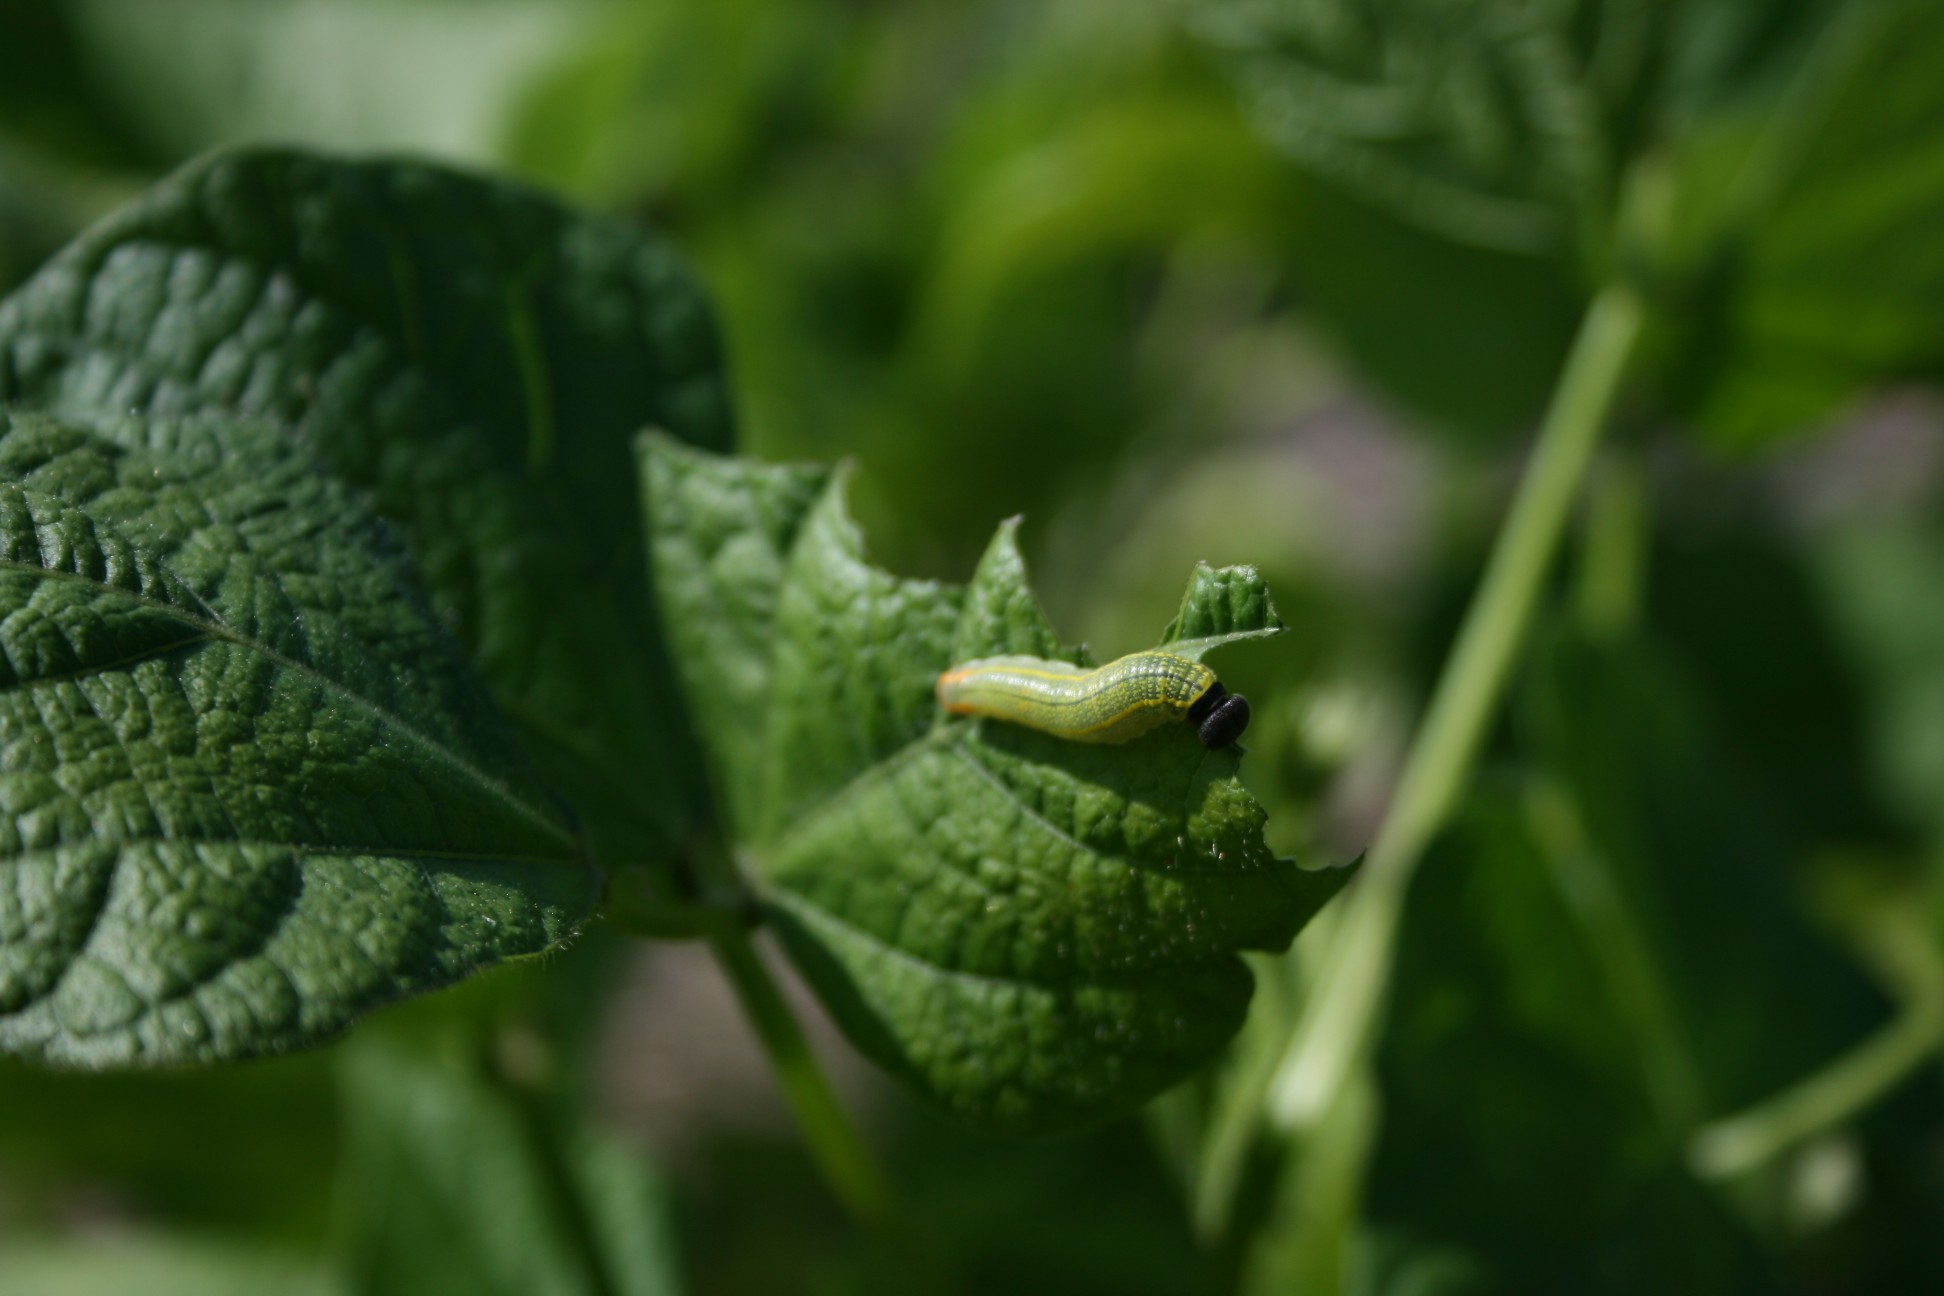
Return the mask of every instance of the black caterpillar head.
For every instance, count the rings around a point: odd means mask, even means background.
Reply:
[[[1191,705],[1187,713],[1187,721],[1196,726],[1199,740],[1207,749],[1216,750],[1234,743],[1248,727],[1251,712],[1245,697],[1230,693],[1217,681]]]

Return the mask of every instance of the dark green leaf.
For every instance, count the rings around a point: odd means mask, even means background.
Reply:
[[[138,153],[131,136],[106,103],[102,88],[88,76],[87,59],[76,31],[74,0],[10,0],[7,11],[8,40],[0,49],[0,138],[12,153],[15,149],[87,168],[134,165]]]
[[[0,417],[0,847],[13,882],[0,902],[0,1047],[84,1066],[216,1060],[300,1046],[339,1029],[368,1008],[556,943],[589,909],[595,888],[579,840],[525,770],[472,675],[432,616],[388,532],[281,435],[222,420],[129,419],[96,430],[22,413]]]
[[[1607,158],[1587,57],[1575,30],[1577,4],[1564,0],[1527,4],[1487,3],[1455,6],[1431,0],[1331,0],[1298,6],[1265,0],[1212,0],[1196,8],[1197,27],[1224,55],[1266,137],[1300,162],[1364,198],[1459,242],[1517,251],[1556,250],[1570,243],[1572,209],[1599,188]]]
[[[742,853],[780,937],[861,1049],[947,1106],[978,1120],[1037,1130],[1095,1118],[1145,1098],[1205,1060],[1237,1029],[1251,983],[1236,950],[1282,948],[1347,875],[1307,872],[1272,856],[1261,841],[1262,811],[1235,780],[1236,753],[1204,751],[1187,726],[1172,726],[1117,749],[1077,744],[1003,724],[944,719],[932,699],[935,676],[954,660],[1010,652],[1057,653],[1057,642],[1027,587],[1010,526],[1001,529],[969,588],[900,579],[868,565],[837,481],[812,503],[800,469],[727,464],[657,439],[643,448],[657,579],[672,622],[735,615],[737,652],[692,652],[680,640],[678,667],[698,710],[713,705],[706,733],[718,769],[740,792]],[[1237,570],[1201,573],[1177,622],[1228,640],[1268,632],[1278,624],[1258,577]],[[698,563],[695,555],[727,552],[720,530],[705,546],[674,528],[682,517],[729,518],[746,499],[749,561]]]
[[[1659,1064],[1655,1040],[1642,1036],[1611,976],[1577,881],[1532,837],[1519,788],[1492,781],[1476,788],[1465,816],[1425,863],[1400,937],[1395,1019],[1380,1052],[1385,1118],[1363,1210],[1372,1226],[1407,1230],[1421,1242],[1466,1249],[1484,1291],[1505,1292],[1763,1291],[1763,1267],[1747,1230],[1686,1171],[1677,1132],[1660,1123],[1648,1074]],[[1431,1165],[1463,1167],[1462,1173],[1426,1174]]]
[[[1864,683],[1870,747],[1860,752],[1852,742],[1838,746],[1853,770],[1873,766],[1881,790],[1910,823],[1934,833],[1944,824],[1944,705],[1944,528],[1933,521],[1875,519],[1834,534],[1815,556],[1820,591],[1847,655]],[[1817,726],[1818,746],[1826,745],[1827,724]]]
[[[1307,310],[1373,386],[1428,421],[1433,431],[1452,429],[1475,439],[1524,434],[1541,413],[1583,305],[1574,275],[1552,260],[1451,243],[1377,209],[1312,182],[1291,223],[1288,240],[1290,262]]]
[[[357,1292],[381,1296],[661,1296],[679,1291],[665,1190],[639,1155],[572,1117],[551,1110],[475,1056],[465,1032],[406,1043],[376,1032],[363,1036],[342,1055],[351,1143],[345,1169],[354,1188],[343,1262]]]
[[[690,692],[689,706],[702,733],[725,809],[748,832],[760,805],[765,734],[751,719],[768,713],[772,645],[769,635],[790,549],[802,519],[828,482],[828,469],[797,465],[760,466],[729,459],[680,454],[671,441],[655,440],[643,458],[651,507],[668,511],[655,519],[653,555],[667,618],[671,647],[690,672],[706,668],[708,678]]]
[[[0,294],[11,289],[57,249],[85,220],[79,213],[78,192],[85,187],[77,177],[52,166],[35,166],[38,160],[24,155],[0,132]]]
[[[1535,418],[1589,283],[1643,271],[1653,283],[1674,400],[1725,442],[1759,446],[1820,419],[1861,385],[1889,375],[1944,371],[1944,339],[1930,307],[1942,261],[1926,238],[1940,211],[1934,148],[1944,116],[1934,68],[1944,25],[1927,0],[1760,5],[1731,0],[1490,0],[1457,6],[1434,0],[1200,0],[1191,20],[1236,82],[1261,134],[1304,172],[1307,194],[1292,205],[1291,256],[1311,308],[1373,381],[1440,423],[1500,433]]]
[[[105,1183],[147,1224],[196,1232],[248,1230],[256,1237],[304,1238],[315,1234],[327,1220],[336,1135],[327,1052],[312,1051],[246,1066],[77,1073],[10,1058],[0,1063],[0,1192],[17,1205],[9,1212],[9,1232],[60,1228]],[[225,1136],[213,1144],[209,1130],[220,1128]]]
[[[1582,224],[1603,220],[1615,162],[1586,36],[1611,24],[1621,38],[1608,44],[1623,53],[1645,37],[1633,5],[1593,3],[1593,18],[1579,22],[1572,0],[1451,6],[1431,0],[1328,0],[1297,6],[1268,0],[1202,0],[1189,7],[1190,20],[1234,81],[1259,133],[1302,171],[1299,191],[1289,204],[1288,256],[1307,308],[1368,379],[1442,429],[1496,437],[1525,429],[1542,407],[1581,306]]]
[[[1634,953],[1609,950],[1595,914],[1588,949],[1627,976],[1627,958],[1647,958],[1660,988],[1647,1003],[1617,1005],[1622,1015],[1655,1011],[1670,1019],[1652,1029],[1678,1042],[1704,1115],[1719,1114],[1762,1098],[1861,1037],[1883,1011],[1880,999],[1801,910],[1799,888],[1808,842],[1796,804],[1775,796],[1771,774],[1735,752],[1713,719],[1721,700],[1702,691],[1678,658],[1644,637],[1616,650],[1560,635],[1541,645],[1524,702],[1532,743],[1574,805],[1588,854],[1609,878],[1598,885],[1563,877],[1570,898],[1589,908],[1603,901],[1630,912]],[[1654,1050],[1635,1032],[1642,1066],[1655,1066]],[[1554,864],[1565,871],[1576,863],[1556,849]],[[1619,998],[1632,992],[1621,984],[1607,992]],[[1557,1005],[1561,1026],[1571,1009]]]
[[[1371,1219],[1466,1247],[1483,1263],[1491,1291],[1768,1290],[1756,1235],[1689,1168],[1690,1137],[1704,1122],[1760,1099],[1812,1072],[1882,1023],[1887,1006],[1804,910],[1802,877],[1818,839],[1806,831],[1793,788],[1740,749],[1752,737],[1711,677],[1644,632],[1590,641],[1561,629],[1537,641],[1515,715],[1528,765],[1514,777],[1488,775],[1418,881],[1400,938],[1395,1024],[1381,1054],[1386,1118],[1370,1195]],[[1765,678],[1769,665],[1744,655],[1723,668]],[[1458,1181],[1423,1174],[1431,1162],[1469,1167]],[[1695,595],[1720,603],[1723,581],[1696,581]],[[1534,1187],[1571,1180],[1576,1191],[1564,1197]],[[1598,1282],[1586,1278],[1588,1256],[1602,1257]]]
[[[543,774],[574,798],[599,852],[634,858],[662,854],[704,807],[696,759],[672,688],[648,589],[626,440],[646,424],[716,448],[729,441],[727,406],[707,309],[689,277],[666,251],[631,228],[575,214],[523,188],[416,163],[339,161],[291,152],[243,151],[196,163],[84,236],[0,307],[0,399],[78,413],[233,411],[285,425],[402,529],[438,608],[503,706],[520,724]]]
[[[1944,79],[1935,74],[1944,56],[1944,10],[1927,0],[1835,5],[1823,39],[1800,61],[1793,95],[1757,113],[1734,116],[1687,141],[1679,181],[1689,206],[1702,208],[1686,237],[1702,245],[1694,298],[1679,320],[1677,396],[1721,445],[1754,450],[1816,426],[1862,387],[1896,378],[1944,377],[1944,250],[1935,233],[1944,222]]]

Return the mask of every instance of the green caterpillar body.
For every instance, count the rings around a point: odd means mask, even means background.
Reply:
[[[1211,748],[1230,744],[1247,724],[1247,703],[1237,695],[1227,695],[1211,670],[1195,660],[1162,651],[1146,650],[1090,670],[1065,662],[1022,656],[1003,656],[970,661],[950,668],[938,677],[935,692],[939,705],[949,713],[997,718],[1075,741],[1122,744],[1174,719],[1196,723],[1203,743]]]

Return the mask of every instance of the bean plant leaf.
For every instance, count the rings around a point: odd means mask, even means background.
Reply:
[[[667,1192],[641,1155],[564,1103],[551,1110],[541,1097],[483,1066],[481,1041],[462,1032],[434,1030],[406,1039],[385,1030],[364,1031],[338,1055],[347,1112],[345,1145],[349,1180],[365,1188],[349,1201],[340,1244],[349,1287],[368,1296],[510,1296],[515,1293],[624,1293],[628,1296],[669,1296],[681,1290]]]
[[[1289,253],[1309,310],[1371,382],[1441,427],[1495,435],[1524,431],[1539,414],[1592,281],[1645,273],[1656,305],[1656,357],[1667,365],[1671,402],[1721,444],[1759,448],[1814,424],[1866,383],[1944,369],[1936,317],[1937,125],[1944,117],[1935,68],[1944,24],[1929,0],[1845,0],[1833,4],[1749,5],[1737,0],[1478,0],[1183,0],[1188,22],[1233,81],[1259,135],[1294,164],[1304,191],[1291,205]]]
[[[1776,1091],[1855,1042],[1879,1019],[1884,1005],[1861,973],[1802,912],[1802,880],[1812,846],[1801,827],[1817,807],[1773,795],[1772,773],[1727,745],[1716,721],[1730,700],[1705,688],[1679,655],[1645,634],[1616,650],[1562,632],[1539,639],[1521,702],[1534,756],[1547,764],[1580,824],[1554,841],[1583,837],[1564,862],[1582,884],[1595,866],[1612,874],[1592,896],[1571,896],[1590,913],[1589,953],[1626,975],[1662,980],[1664,990],[1635,1007],[1629,1025],[1640,1037],[1642,1066],[1691,1072],[1697,1100],[1729,1112]],[[1613,949],[1612,930],[1633,926],[1655,965],[1628,966],[1639,952]],[[1691,1063],[1661,1062],[1654,1036],[1686,1041]],[[1597,905],[1635,908],[1638,917],[1618,920],[1597,914]],[[1804,624],[1795,633],[1816,636],[1822,627]]]
[[[1820,5],[1750,6],[1738,0],[1490,0],[1458,5],[1432,0],[1185,0],[1188,21],[1234,80],[1261,136],[1304,169],[1369,204],[1457,244],[1569,259],[1614,218],[1620,184],[1631,162],[1708,121],[1751,112],[1771,117],[1841,10],[1872,7],[1876,0]]]
[[[761,805],[760,774],[766,736],[748,718],[768,714],[771,676],[771,627],[789,553],[805,514],[829,482],[829,470],[809,465],[766,466],[711,456],[678,454],[671,443],[656,437],[657,452],[642,455],[649,507],[667,509],[667,517],[655,519],[653,556],[673,651],[690,681],[689,707],[703,733],[722,808],[746,835]]]
[[[1193,572],[1179,612],[1162,635],[1162,646],[1172,653],[1198,660],[1208,651],[1242,639],[1273,637],[1288,629],[1277,615],[1266,586],[1255,568],[1246,566],[1216,569],[1202,563]]]
[[[1944,290],[1944,249],[1935,235],[1944,217],[1944,83],[1935,73],[1944,52],[1944,10],[1926,0],[1855,1],[1830,8],[1826,37],[1797,73],[1797,92],[1774,111],[1729,118],[1687,142],[1680,173],[1694,238],[1713,253],[1695,274],[1704,286],[1683,314],[1669,350],[1679,357],[1674,396],[1717,446],[1758,451],[1828,420],[1842,403],[1875,382],[1944,377],[1944,321],[1936,306]]]
[[[434,617],[389,531],[282,433],[218,418],[84,420],[0,413],[0,848],[8,884],[0,893],[0,1049],[62,1063],[94,1066],[212,1061],[298,1047],[339,1029],[368,1008],[559,942],[590,909],[596,888],[578,836],[532,778],[466,663]]]
[[[646,424],[719,449],[730,441],[727,403],[709,312],[693,280],[663,247],[629,226],[576,213],[522,187],[414,162],[348,162],[294,151],[244,150],[196,162],[78,239],[0,307],[0,400],[77,413],[232,411],[282,424],[401,529],[437,607],[552,783],[570,791],[601,853],[639,858],[661,854],[705,804],[691,738],[672,689],[645,571],[627,441]]]
[[[1598,106],[1575,25],[1586,22],[1579,9],[1625,9],[1630,5],[1582,5],[1573,0],[1452,6],[1432,0],[1335,0],[1299,5],[1273,0],[1204,0],[1190,9],[1196,27],[1222,55],[1264,137],[1303,164],[1366,199],[1455,240],[1480,246],[1531,252],[1558,249],[1571,235],[1570,211],[1598,182],[1606,161]]]
[[[1183,0],[1186,21],[1233,83],[1258,135],[1294,166],[1285,245],[1308,312],[1369,380],[1440,433],[1496,439],[1525,432],[1541,410],[1583,302],[1578,242],[1588,219],[1609,197],[1614,162],[1600,90],[1590,73],[1587,40],[1630,56],[1641,36],[1632,3],[1441,4],[1434,0]],[[1596,39],[1612,26],[1620,39]]]
[[[741,856],[771,923],[852,1040],[869,1056],[959,1114],[1003,1127],[1041,1131],[1095,1119],[1142,1100],[1201,1064],[1239,1027],[1252,987],[1238,950],[1280,950],[1343,882],[1346,870],[1306,871],[1269,853],[1261,838],[1262,810],[1236,780],[1236,753],[1204,751],[1187,725],[1170,726],[1118,748],[1073,743],[1006,724],[942,716],[932,696],[936,675],[956,659],[1019,652],[1065,656],[1029,589],[1010,524],[1001,528],[968,587],[901,579],[868,564],[841,482],[799,468],[728,462],[651,437],[641,452],[656,578],[671,625],[735,616],[737,653],[714,651],[702,636],[675,639],[678,670],[698,713],[717,777],[732,786]],[[1178,623],[1231,639],[1270,632],[1278,623],[1259,576],[1237,569],[1199,574]],[[727,525],[741,510],[746,535]]]

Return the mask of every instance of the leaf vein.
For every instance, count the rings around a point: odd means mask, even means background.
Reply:
[[[576,839],[537,807],[532,806],[500,782],[436,738],[416,728],[394,713],[313,667],[294,660],[219,623],[207,622],[179,607],[141,593],[120,589],[79,574],[25,564],[11,559],[0,559],[0,570],[14,570],[44,578],[82,585],[153,609],[206,632],[211,638],[223,640],[263,656],[272,664],[312,680],[328,692],[361,709],[437,757],[467,779],[498,796],[505,805],[564,845],[577,846]]]

